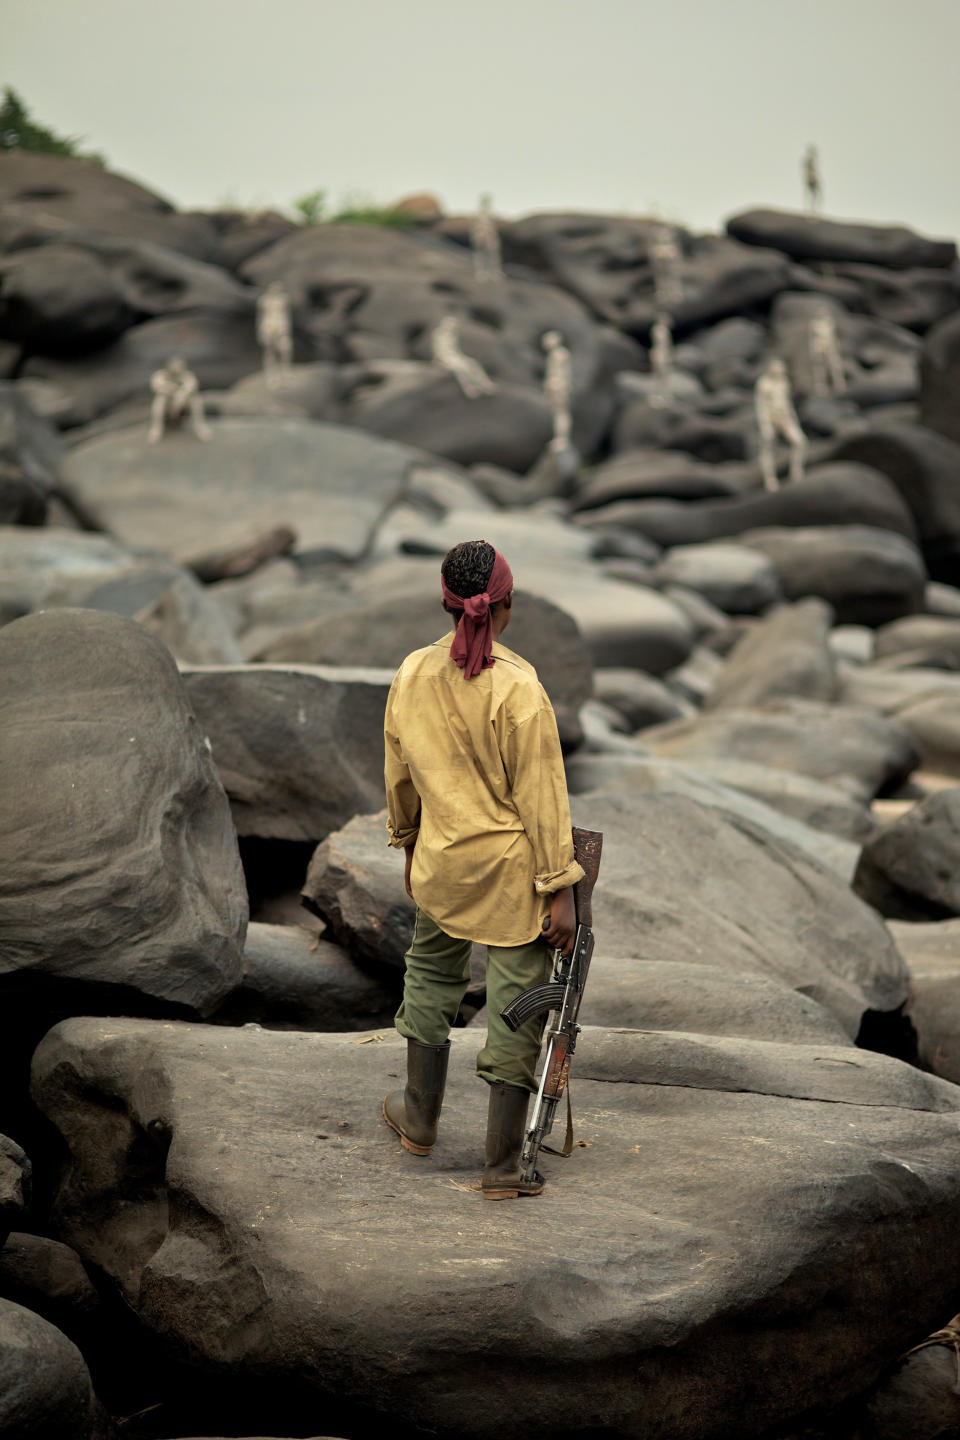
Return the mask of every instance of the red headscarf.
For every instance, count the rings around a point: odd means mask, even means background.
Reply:
[[[495,550],[495,557],[486,588],[481,594],[465,598],[457,595],[446,586],[441,573],[441,588],[444,601],[450,608],[463,610],[450,650],[451,657],[463,671],[465,680],[473,679],[482,669],[491,667],[495,662],[492,655],[493,633],[491,607],[513,590],[513,577],[509,565],[500,552]]]

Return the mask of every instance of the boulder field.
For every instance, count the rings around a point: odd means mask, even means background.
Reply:
[[[0,154],[0,1281],[0,1440],[175,1440],[232,1435],[467,1440],[927,1440],[960,1432],[950,1321],[960,1308],[960,891],[960,302],[954,245],[908,229],[754,207],[711,236],[671,229],[674,357],[664,376],[650,356],[665,235],[658,219],[562,212],[498,220],[504,278],[476,275],[467,220],[417,198],[403,230],[356,224],[297,225],[277,213],[181,213],[147,188],[88,161]],[[494,1206],[479,1195],[486,1095],[471,1072],[486,1018],[486,951],[475,945],[436,1150],[421,1159],[402,1150],[379,1109],[405,1068],[394,1022],[414,912],[384,829],[382,714],[391,677],[407,652],[444,636],[438,565],[451,544],[482,535],[506,553],[517,584],[508,644],[534,664],[556,712],[575,823],[604,833],[593,958],[571,1084],[573,1153],[543,1156],[543,1196]],[[773,355],[786,362],[808,447],[804,478],[763,487],[753,389]],[[210,438],[183,424],[147,444],[151,373],[176,354],[196,373]],[[257,299],[275,281],[291,299],[293,364],[267,376],[254,332]],[[570,351],[570,444],[554,444],[542,337],[554,329]],[[474,400],[435,362],[430,334],[446,316],[493,388]],[[810,322],[830,315],[844,387],[820,394]]]

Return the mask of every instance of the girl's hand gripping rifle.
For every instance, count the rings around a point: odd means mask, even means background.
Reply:
[[[532,1016],[553,1011],[556,1020],[547,1030],[547,1045],[538,1092],[521,1154],[520,1167],[524,1182],[533,1181],[538,1152],[551,1130],[557,1107],[567,1085],[570,1064],[580,1029],[577,1019],[594,946],[592,923],[592,893],[598,875],[602,844],[602,833],[573,828],[575,858],[585,870],[584,878],[574,886],[577,927],[570,955],[565,957],[559,949],[554,952],[554,969],[551,981],[523,992],[502,1009],[501,1016],[510,1029],[515,1031]],[[567,1142],[562,1154],[570,1154],[572,1135],[568,1127]]]

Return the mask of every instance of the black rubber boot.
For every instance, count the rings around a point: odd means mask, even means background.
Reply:
[[[384,1098],[382,1109],[385,1120],[400,1136],[403,1147],[411,1153],[422,1156],[429,1154],[436,1140],[440,1113],[445,1089],[450,1047],[449,1039],[442,1045],[425,1045],[407,1038],[407,1082],[405,1087],[391,1092]]]
[[[545,1181],[538,1172],[530,1183],[522,1181],[519,1166],[526,1128],[529,1093],[526,1089],[495,1083],[490,1086],[484,1174],[480,1183],[484,1198],[494,1200],[517,1198],[524,1195],[537,1195],[544,1189]]]

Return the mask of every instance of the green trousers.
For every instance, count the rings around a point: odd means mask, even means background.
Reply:
[[[539,939],[516,947],[488,946],[487,996],[488,1026],[486,1041],[477,1058],[477,1073],[483,1080],[536,1091],[534,1075],[546,1016],[536,1016],[512,1033],[500,1017],[500,1009],[523,990],[548,981],[552,972],[552,953],[546,943]],[[450,937],[418,908],[413,938],[405,957],[404,997],[395,1019],[396,1030],[403,1036],[431,1046],[446,1042],[469,982],[472,941]]]

